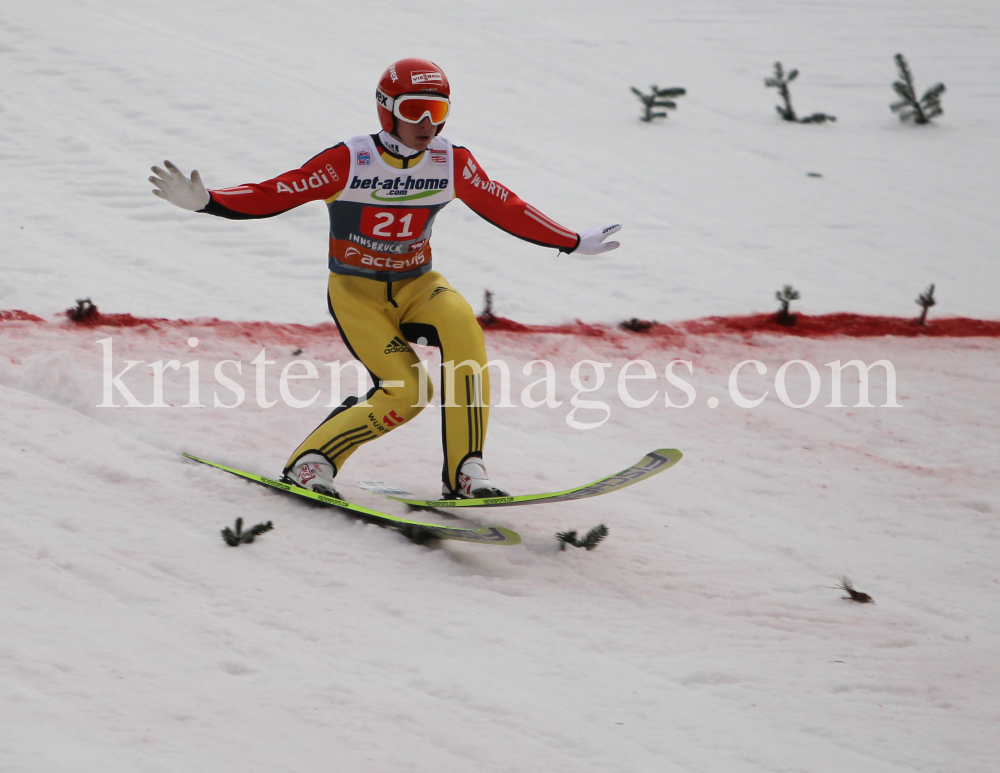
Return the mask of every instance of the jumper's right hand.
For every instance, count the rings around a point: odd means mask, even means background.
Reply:
[[[190,211],[198,211],[206,207],[211,198],[203,183],[197,170],[192,171],[190,179],[185,176],[173,163],[168,160],[164,162],[165,170],[157,166],[151,168],[155,175],[148,178],[149,182],[156,186],[152,193],[174,205]]]

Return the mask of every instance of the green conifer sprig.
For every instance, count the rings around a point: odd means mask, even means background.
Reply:
[[[623,329],[639,333],[646,333],[656,324],[655,321],[641,320],[634,317],[619,324],[622,329]]]
[[[74,321],[82,321],[99,313],[96,305],[92,303],[90,298],[76,300],[77,306],[66,311],[67,316]]]
[[[239,516],[235,522],[235,530],[228,527],[221,530],[222,537],[229,546],[237,547],[242,544],[253,543],[256,537],[273,529],[273,523],[269,521],[265,523],[260,523],[243,532],[243,519]]]
[[[782,64],[779,60],[774,66],[775,75],[765,79],[765,86],[777,88],[784,102],[784,107],[780,106],[775,106],[776,110],[784,121],[796,122],[797,118],[791,103],[790,93],[788,86],[798,75],[798,69],[793,69],[786,75],[783,70]]]
[[[833,587],[846,592],[850,595],[841,597],[846,600],[851,600],[858,603],[875,603],[872,597],[867,593],[856,590],[853,586],[851,581],[845,576],[841,580],[840,584]]]
[[[901,80],[895,81],[892,87],[901,99],[890,105],[892,111],[898,113],[901,121],[919,124],[927,124],[932,119],[944,113],[940,103],[940,97],[946,90],[944,84],[939,83],[932,87],[918,100],[909,68],[903,54],[896,54],[895,59]]]
[[[483,299],[483,310],[478,317],[480,324],[486,326],[494,326],[497,322],[497,318],[494,313],[493,308],[493,303],[494,295],[492,291],[485,289]]]
[[[607,527],[603,524],[599,525],[591,529],[582,540],[578,539],[576,530],[561,532],[556,535],[560,543],[560,550],[565,550],[567,543],[576,547],[582,547],[589,551],[595,549],[602,540],[608,535],[609,531]]]
[[[670,98],[686,95],[686,88],[673,88],[661,89],[655,85],[651,85],[651,94],[647,95],[634,87],[630,88],[643,104],[644,110],[641,120],[649,122],[655,118],[668,116],[666,109],[676,109],[678,104]],[[663,108],[663,111],[656,111],[657,108]]]
[[[803,123],[816,123],[835,122],[837,117],[819,112],[802,118],[798,118],[792,106],[789,85],[800,74],[796,68],[786,74],[779,60],[774,66],[774,76],[765,79],[765,86],[777,88],[784,102],[784,106],[775,106],[776,110],[784,121]]]
[[[916,303],[922,307],[922,311],[918,323],[920,325],[924,325],[929,307],[936,305],[936,301],[933,296],[935,287],[932,283],[927,290],[918,296]]]
[[[795,324],[796,316],[789,313],[789,306],[791,301],[801,298],[799,292],[790,285],[785,285],[781,291],[776,291],[776,299],[781,303],[781,307],[777,314],[777,323],[790,326]]]

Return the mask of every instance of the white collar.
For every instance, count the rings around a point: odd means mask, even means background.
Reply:
[[[414,150],[403,144],[400,140],[389,133],[383,130],[378,135],[380,141],[385,148],[395,154],[403,158],[407,158],[418,155],[422,152]]]

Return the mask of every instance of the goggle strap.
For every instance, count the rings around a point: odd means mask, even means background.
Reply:
[[[376,98],[379,105],[386,108],[391,113],[394,107],[395,99],[385,94],[378,86],[376,89]]]

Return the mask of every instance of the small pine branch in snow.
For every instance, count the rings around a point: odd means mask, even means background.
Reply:
[[[824,123],[828,121],[832,122],[836,122],[836,117],[821,112],[817,112],[799,119],[798,122],[803,124],[812,123]]]
[[[799,292],[790,285],[785,285],[781,291],[776,291],[776,299],[781,303],[781,307],[777,313],[776,320],[779,324],[787,326],[794,326],[796,319],[795,315],[789,313],[789,306],[791,301],[801,298]]]
[[[909,68],[903,54],[896,54],[895,59],[899,73],[900,80],[893,82],[893,88],[901,100],[890,105],[892,111],[898,113],[901,121],[919,124],[927,124],[935,117],[944,113],[940,103],[940,97],[945,91],[945,84],[939,83],[932,87],[918,100]]]
[[[643,333],[648,332],[656,323],[652,321],[641,320],[634,317],[627,321],[620,323],[620,328],[634,332]]]
[[[88,318],[99,312],[96,305],[92,303],[90,298],[76,300],[77,306],[74,308],[68,309],[66,313],[69,318],[74,321],[80,321]]]
[[[573,530],[565,532],[561,532],[556,535],[560,543],[560,551],[565,550],[567,543],[576,547],[582,547],[589,551],[595,549],[602,540],[608,535],[609,531],[607,527],[603,524],[599,525],[591,529],[581,541],[577,536],[577,531]]]
[[[667,109],[677,109],[677,104],[672,98],[686,95],[686,89],[677,87],[662,89],[652,84],[650,94],[645,94],[635,87],[631,87],[632,92],[639,98],[643,105],[643,115],[639,118],[645,122],[650,122],[655,118],[664,118],[668,117]]]
[[[242,544],[253,543],[256,537],[273,529],[273,523],[270,521],[255,525],[245,532],[243,530],[243,519],[239,516],[235,522],[235,530],[228,527],[221,530],[222,537],[229,546],[236,547]]]
[[[796,122],[797,118],[791,103],[790,92],[788,86],[798,75],[798,70],[794,69],[785,75],[780,60],[774,64],[775,73],[773,77],[765,79],[765,86],[777,88],[784,102],[784,107],[778,106],[775,108],[784,121]]]
[[[784,102],[784,107],[779,106],[775,108],[784,121],[806,123],[824,123],[828,121],[832,122],[836,121],[836,117],[818,112],[803,118],[798,118],[792,106],[790,94],[789,85],[799,74],[796,68],[785,74],[780,61],[775,63],[773,76],[765,79],[765,86],[777,88]]]
[[[492,326],[496,324],[497,319],[493,312],[493,293],[488,289],[484,291],[483,302],[483,310],[478,318],[480,323],[485,326]]]
[[[855,590],[850,580],[845,575],[842,579],[840,584],[834,587],[840,590],[846,591],[849,595],[841,597],[846,600],[851,600],[860,603],[874,603],[873,598],[868,594]]]
[[[927,290],[918,296],[916,303],[923,309],[918,320],[918,325],[924,325],[929,307],[936,305],[936,301],[934,298],[934,284],[931,284]]]

